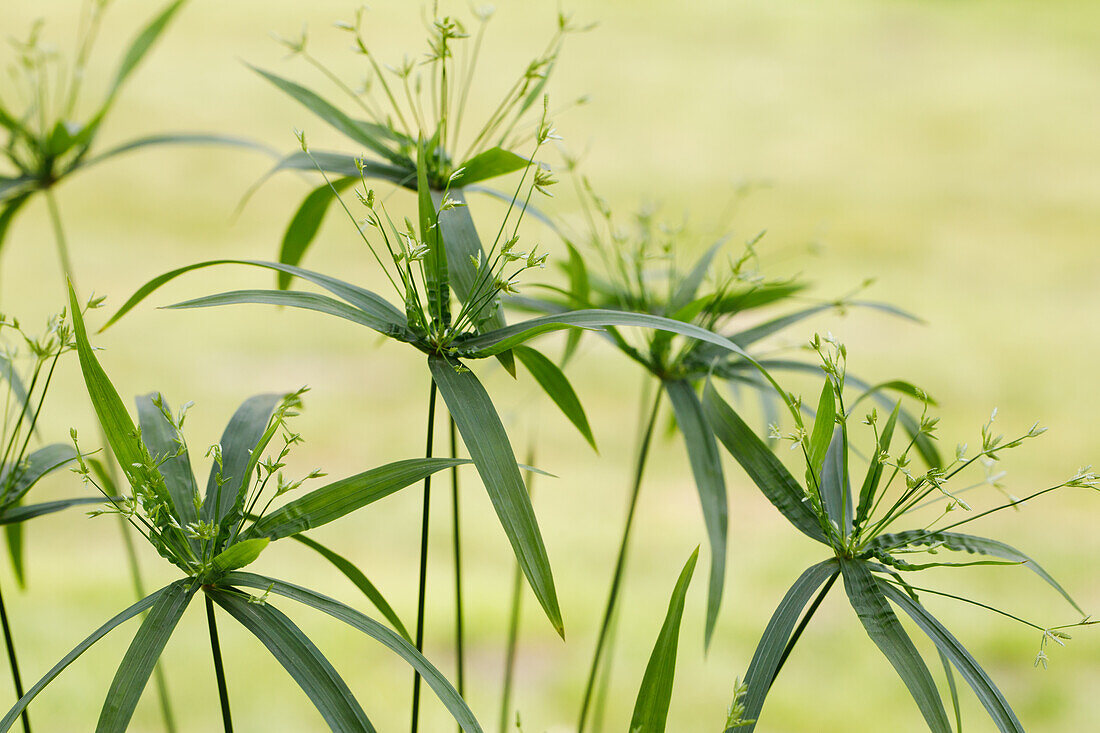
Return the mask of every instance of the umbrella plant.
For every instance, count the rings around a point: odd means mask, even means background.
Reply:
[[[761,273],[756,248],[763,234],[749,240],[736,260],[719,260],[728,236],[713,242],[689,268],[681,265],[680,254],[692,238],[683,226],[668,226],[650,208],[636,214],[632,227],[620,225],[606,202],[595,192],[587,178],[573,176],[585,223],[583,235],[564,234],[570,257],[562,266],[568,277],[568,288],[545,287],[540,296],[511,296],[508,304],[540,313],[557,313],[579,308],[613,309],[651,313],[723,334],[744,350],[817,313],[854,306],[870,307],[913,320],[911,315],[889,305],[848,296],[834,301],[799,305],[786,314],[763,319],[758,312],[795,302],[807,285],[801,281],[768,279]],[[657,389],[643,389],[638,453],[627,512],[608,595],[582,701],[577,731],[583,731],[589,719],[598,674],[609,669],[608,649],[613,639],[612,621],[621,593],[634,515],[662,398],[667,394],[688,455],[699,497],[711,552],[711,561],[704,641],[708,646],[717,621],[724,585],[728,535],[728,506],[719,450],[698,397],[696,384],[709,376],[727,380],[736,387],[747,387],[759,393],[767,411],[774,414],[778,397],[772,384],[758,374],[758,365],[774,372],[816,368],[802,361],[759,355],[755,362],[713,344],[691,339],[677,341],[669,331],[645,331],[637,338],[610,327],[600,334],[652,376]],[[915,420],[906,412],[901,420],[918,437],[922,455],[934,465],[939,459],[932,444],[916,430]],[[906,382],[880,384],[873,394],[888,389],[914,392]],[[567,343],[564,359],[570,358],[581,334],[576,331]],[[566,166],[573,169],[577,162],[567,157]]]
[[[81,99],[86,73],[109,0],[89,0],[79,26],[74,56],[68,63],[42,41],[42,21],[32,27],[26,41],[15,41],[16,57],[10,69],[16,82],[14,98],[0,99],[0,128],[8,138],[0,149],[0,159],[9,170],[0,169],[0,246],[15,216],[39,192],[46,198],[62,272],[71,281],[73,273],[55,192],[56,186],[72,175],[121,154],[153,145],[204,143],[226,144],[260,148],[256,143],[216,134],[160,134],[131,140],[104,151],[96,152],[95,141],[121,90],[186,1],[176,0],[165,6],[134,38],[121,58],[107,92],[84,117],[80,117]]]
[[[72,650],[20,699],[0,723],[0,731],[5,731],[40,691],[87,649],[124,621],[148,611],[115,675],[101,711],[97,731],[125,731],[154,666],[185,610],[200,591],[204,597],[225,730],[232,731],[228,697],[213,609],[215,603],[258,638],[293,677],[333,731],[374,731],[368,717],[337,672],[301,630],[268,600],[271,595],[282,596],[327,613],[384,644],[414,667],[427,681],[464,731],[481,731],[473,715],[449,682],[400,634],[348,606],[309,589],[240,570],[255,561],[269,543],[327,523],[461,461],[440,458],[399,461],[328,484],[271,510],[274,499],[300,486],[301,481],[285,481],[280,470],[289,446],[301,439],[286,429],[286,420],[300,403],[300,392],[284,395],[261,395],[247,400],[234,416],[218,444],[211,449],[213,463],[204,494],[199,491],[182,431],[185,410],[174,415],[160,394],[138,398],[139,423],[136,427],[89,345],[81,312],[71,286],[69,295],[81,368],[89,395],[133,493],[125,498],[106,495],[110,511],[123,516],[166,559],[185,575],[113,617]],[[78,448],[76,469],[86,482],[102,490]],[[275,457],[262,458],[269,442],[282,431],[285,448]]]
[[[961,444],[951,461],[919,473],[912,469],[913,437],[896,447],[900,400],[883,423],[873,407],[863,421],[870,428],[872,443],[860,454],[852,445],[852,416],[867,392],[846,404],[846,351],[842,345],[815,337],[812,346],[821,354],[826,378],[813,427],[803,425],[799,412],[792,411],[797,427],[788,437],[806,462],[806,482],[801,485],[709,382],[705,390],[704,407],[716,435],[767,498],[797,530],[828,548],[830,557],[806,569],[779,604],[758,645],[745,678],[746,688],[732,706],[728,731],[752,730],[778,673],[823,600],[838,579],[842,579],[847,598],[865,630],[908,688],[930,730],[948,733],[952,728],[936,683],[892,607],[903,610],[937,647],[953,704],[956,730],[962,725],[953,671],[962,675],[1000,731],[1023,731],[1022,725],[987,673],[965,648],[921,602],[921,593],[946,596],[1006,615],[1043,632],[1043,640],[1068,638],[1064,629],[1086,623],[1044,628],[977,601],[923,587],[912,576],[928,568],[1024,564],[1061,594],[1080,613],[1080,609],[1065,590],[1034,560],[1005,542],[955,531],[963,525],[1065,487],[1095,488],[1099,477],[1086,467],[1068,480],[976,513],[962,496],[964,490],[988,485],[988,481],[957,489],[951,480],[972,466],[998,460],[1002,451],[1014,448],[1044,432],[1036,425],[1018,437],[1007,441],[987,424],[981,432],[981,449],[970,456]],[[869,457],[862,483],[854,484],[856,464],[861,455]],[[919,433],[931,437],[938,421],[923,415]],[[898,526],[921,511],[917,530]],[[955,553],[979,558],[954,562],[942,558]]]

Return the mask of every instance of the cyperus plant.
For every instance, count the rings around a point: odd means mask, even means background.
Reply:
[[[468,707],[446,679],[400,634],[339,602],[298,585],[239,571],[257,558],[268,543],[325,524],[457,463],[451,459],[415,459],[388,464],[315,489],[269,512],[274,499],[302,484],[282,478],[282,462],[297,436],[284,427],[299,402],[300,393],[251,397],[235,414],[219,444],[212,448],[213,464],[204,495],[198,489],[181,429],[186,409],[174,415],[159,394],[138,399],[140,426],[135,426],[90,347],[75,294],[70,287],[70,301],[81,368],[92,402],[133,493],[128,497],[107,497],[111,510],[125,517],[158,552],[186,576],[151,594],[104,624],[67,655],[21,698],[0,723],[0,731],[6,731],[35,696],[85,650],[125,620],[149,610],[116,673],[100,715],[97,731],[124,731],[153,668],[185,609],[200,590],[204,593],[225,730],[232,730],[228,698],[212,607],[215,602],[255,635],[290,673],[334,731],[374,731],[368,717],[337,672],[299,628],[266,600],[270,594],[281,595],[325,612],[383,643],[415,668],[424,677],[464,731],[481,731]],[[274,458],[262,458],[268,443],[282,431],[285,448]],[[82,454],[77,470],[89,484],[99,487]]]
[[[772,504],[802,533],[827,547],[833,556],[806,569],[784,597],[764,631],[745,678],[744,701],[734,699],[738,712],[727,725],[727,731],[751,731],[777,675],[829,590],[842,577],[848,600],[868,634],[892,665],[910,692],[931,731],[949,733],[952,727],[932,674],[890,605],[901,608],[938,648],[955,714],[956,731],[962,727],[953,669],[964,678],[1001,732],[1024,731],[1020,722],[983,667],[920,601],[921,592],[954,598],[1013,618],[1042,632],[1043,640],[1068,638],[1064,630],[1090,621],[1049,628],[1027,622],[983,603],[918,585],[909,577],[929,568],[1025,564],[1081,612],[1067,592],[1033,559],[1002,541],[961,533],[954,530],[973,521],[1065,487],[1095,488],[1099,477],[1086,467],[1065,481],[983,511],[974,511],[960,495],[968,488],[987,486],[989,481],[956,490],[951,480],[969,468],[999,459],[1001,453],[1043,433],[1037,425],[1010,441],[994,433],[990,422],[981,431],[981,449],[972,455],[960,444],[951,461],[918,474],[910,465],[915,438],[902,441],[902,450],[895,449],[900,400],[883,424],[873,407],[863,421],[871,430],[867,469],[856,493],[852,487],[858,455],[851,443],[851,418],[866,392],[849,404],[845,399],[846,347],[815,336],[811,346],[820,354],[826,377],[812,429],[803,425],[799,411],[792,411],[797,428],[787,436],[806,461],[806,484],[800,484],[708,382],[703,403],[716,435]],[[958,562],[940,560],[942,553],[977,554],[981,559]],[[920,529],[897,530],[897,523],[913,516],[922,516]],[[931,437],[938,420],[923,416],[919,433]],[[952,522],[962,512],[968,515]]]

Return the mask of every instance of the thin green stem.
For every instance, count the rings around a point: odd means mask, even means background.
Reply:
[[[212,600],[209,595],[205,595],[205,603],[214,668],[217,682],[222,717],[225,733],[232,733],[233,729],[226,682],[220,646],[217,631]]]
[[[59,209],[52,188],[45,188],[45,196],[55,239],[56,246],[63,274],[72,283],[75,291],[76,288],[71,261],[65,236],[61,221]]]
[[[618,601],[625,568],[626,555],[640,488],[652,438],[662,394],[662,390],[658,387],[639,448],[627,516],[623,531],[609,594],[587,680],[577,729],[578,733],[583,733],[587,720],[597,673],[608,635],[611,619]]]
[[[507,733],[508,729],[518,644],[518,634],[522,600],[523,574],[517,561],[514,566],[510,608],[509,627],[505,658],[504,675],[500,713],[500,733]],[[528,497],[532,496],[535,473],[529,473],[525,481]],[[535,454],[533,447],[528,451],[527,465],[535,465]]]
[[[802,634],[818,608],[839,576],[839,572],[831,576],[806,612],[798,626],[790,638],[778,662],[768,686],[769,690]]]
[[[465,693],[465,672],[463,598],[461,550],[461,531],[458,474],[457,466],[451,468],[452,508],[452,526],[455,592],[455,633],[456,637],[457,691],[461,697]],[[457,427],[452,417],[449,430],[450,458],[457,458]]]
[[[2,593],[0,593],[0,623],[2,627],[17,700],[21,699],[24,693],[13,637],[10,627],[5,605],[3,600]],[[24,709],[21,716],[24,733],[30,733],[31,729],[28,711]]]
[[[425,476],[423,488],[422,527],[421,533],[417,620],[415,636],[415,644],[417,651],[423,651],[423,640],[425,605],[430,498],[430,476]],[[430,458],[432,454],[437,388],[433,378],[431,383],[427,418],[425,455]],[[417,733],[419,725],[419,712],[421,677],[418,671],[414,671],[411,723],[411,733]]]

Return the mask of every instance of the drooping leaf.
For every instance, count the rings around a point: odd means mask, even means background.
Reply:
[[[835,426],[823,463],[820,489],[822,502],[828,516],[843,536],[851,535],[853,521],[853,502],[847,468],[847,445],[846,432],[844,426]]]
[[[268,393],[249,397],[235,412],[223,433],[220,442],[222,461],[220,467],[216,461],[212,464],[200,513],[203,520],[214,522],[219,528],[214,550],[220,552],[234,525],[240,519],[253,467],[259,459],[268,439],[269,425],[276,408],[285,395]]]
[[[937,687],[926,665],[886,600],[880,585],[872,575],[865,562],[841,559],[840,564],[848,597],[869,636],[890,662],[910,692],[931,731],[935,733],[952,733]]]
[[[232,571],[245,567],[255,561],[271,541],[268,537],[241,540],[232,544],[211,560],[212,567],[210,577],[215,580]]]
[[[222,259],[203,262],[175,269],[152,279],[136,291],[130,298],[106,323],[101,330],[106,329],[158,288],[180,275],[197,269],[226,264],[236,264],[254,266],[284,272],[306,280],[327,290],[377,320],[378,326],[370,326],[388,335],[407,332],[407,324],[404,314],[379,295],[337,279],[297,267],[264,261]]]
[[[922,530],[912,530],[893,534],[885,534],[875,538],[868,546],[888,550],[906,547],[914,548],[920,547],[943,548],[949,550],[996,557],[1013,562],[1019,562],[1035,573],[1066,599],[1081,616],[1086,615],[1084,611],[1063,587],[1042,567],[1030,557],[1017,549],[1000,541],[972,535],[950,532],[933,532]]]
[[[240,572],[227,575],[223,582],[228,585],[256,589],[287,597],[323,612],[366,634],[381,643],[407,661],[419,674],[446,707],[465,733],[481,733],[482,729],[466,704],[443,675],[409,642],[382,624],[335,600],[311,590],[289,583],[245,572]]]
[[[775,677],[776,671],[782,659],[789,640],[803,610],[819,587],[840,572],[835,559],[830,559],[812,566],[804,571],[787,592],[773,614],[757,646],[745,677],[747,691],[744,702],[746,719],[755,721],[741,728],[731,729],[739,732],[752,733]]]
[[[459,189],[464,186],[507,174],[524,168],[530,163],[528,159],[499,147],[494,147],[476,155],[468,160],[460,166],[461,170],[450,182],[452,190]]]
[[[683,568],[672,593],[665,619],[648,662],[637,697],[629,729],[631,733],[664,733],[673,689],[679,633],[687,592],[698,557],[697,547]]]
[[[357,178],[361,175],[358,167],[363,166],[362,175],[389,181],[403,187],[411,189],[415,189],[416,173],[415,168],[410,161],[406,161],[400,166],[359,158],[355,156],[335,152],[311,150],[308,154],[302,151],[298,151],[285,156],[251,187],[249,191],[254,191],[270,177],[283,170],[321,171],[347,177]]]
[[[597,447],[584,410],[579,398],[562,370],[552,361],[536,350],[525,346],[515,347],[513,352],[536,381],[593,448]]]
[[[324,525],[440,471],[470,462],[464,459],[436,458],[417,458],[393,462],[332,483],[309,492],[266,515],[242,533],[241,537],[265,537],[275,540]]]
[[[318,187],[305,197],[288,226],[284,234],[278,259],[279,263],[297,266],[301,261],[306,251],[318,233],[322,221],[337,193],[355,184],[359,178],[349,176],[334,179]],[[277,276],[277,286],[281,291],[289,288],[291,277],[290,273],[280,271]]]
[[[73,506],[77,506],[106,503],[108,500],[101,496],[91,496],[49,501],[33,504],[17,504],[6,509],[0,517],[0,524],[7,525],[13,525],[21,523],[33,518],[63,510]]]
[[[269,603],[252,603],[236,594],[223,590],[207,590],[209,596],[262,642],[277,661],[281,664],[310,699],[333,732],[340,733],[374,733],[375,729],[342,678],[317,648],[291,620]]]
[[[742,467],[768,500],[798,529],[812,539],[827,544],[826,538],[818,518],[806,504],[806,493],[786,468],[768,447],[722,398],[712,384],[708,382],[704,392],[703,404],[706,417],[715,435]]]
[[[718,447],[712,430],[693,387],[685,380],[666,380],[662,383],[669,396],[680,432],[683,436],[700,502],[711,550],[711,562],[705,631],[705,646],[709,647],[720,607],[724,588],[728,529],[728,508],[725,484]]]
[[[104,702],[95,733],[123,733],[127,728],[137,704],[152,672],[168,640],[199,586],[197,582],[188,579],[168,586],[158,597],[145,618],[116,671]]]
[[[433,377],[483,482],[502,526],[512,546],[519,564],[552,625],[564,639],[564,629],[549,561],[539,528],[507,434],[485,389],[470,370],[454,359],[430,355],[428,362]]]
[[[1023,733],[1024,728],[1001,693],[984,670],[950,632],[921,605],[883,579],[874,579],[879,591],[905,611],[935,644],[941,653],[948,658],[974,691],[994,722],[1002,733]]]
[[[67,465],[76,459],[76,454],[72,445],[64,444],[50,444],[34,451],[27,456],[24,463],[5,497],[5,510],[12,503],[21,500],[28,492],[42,477]],[[5,469],[11,470],[10,466]]]
[[[335,129],[366,148],[400,166],[409,163],[407,157],[391,149],[376,138],[371,129],[364,126],[312,91],[296,83],[254,66],[249,67],[296,100]]]
[[[411,645],[414,641],[397,614],[389,603],[373,583],[351,562],[329,548],[299,533],[290,536],[294,539],[315,551],[327,560],[359,589],[395,629]]]
[[[125,153],[152,146],[173,145],[210,145],[234,147],[262,152],[277,158],[276,150],[247,138],[208,133],[171,133],[141,137],[113,147],[102,153],[86,158],[73,166],[69,172],[85,169]]]

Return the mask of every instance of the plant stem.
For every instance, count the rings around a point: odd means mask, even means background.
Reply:
[[[62,270],[64,275],[69,281],[73,281],[73,272],[67,244],[61,222],[59,209],[52,188],[46,188],[45,196],[54,233],[55,241]],[[74,291],[76,287],[74,282]]]
[[[5,605],[3,600],[2,593],[0,593],[0,623],[2,627],[17,700],[23,698],[24,692],[15,649],[13,636],[10,627]],[[21,716],[23,725],[24,733],[30,733],[31,729],[28,711],[24,709]]]
[[[769,690],[800,637],[804,631],[812,617],[839,576],[836,572],[826,583],[805,614],[789,640],[778,662],[768,686]]]
[[[65,277],[76,292],[77,288],[58,206],[52,189],[47,187],[45,194],[49,213],[62,270]],[[118,520],[135,594],[138,599],[144,598],[145,594],[136,551],[125,520],[119,515]],[[154,677],[163,720],[167,733],[176,733],[176,727],[171,707],[167,684],[161,663],[158,661],[154,669]],[[96,421],[103,452],[103,465],[116,495],[119,484],[119,478],[115,466],[116,461],[101,423]]]
[[[229,704],[228,694],[220,646],[217,632],[213,606],[210,596],[205,595],[205,602],[214,668],[217,682],[223,723],[225,733],[232,733],[233,729]]]
[[[505,658],[504,677],[500,713],[500,733],[507,733],[509,725],[509,718],[518,642],[518,633],[521,610],[523,579],[523,573],[517,561],[514,566],[512,592],[511,596],[509,628]],[[528,497],[532,496],[535,474],[529,473],[526,482]],[[534,448],[530,448],[526,461],[527,465],[535,465],[535,460]]]
[[[626,555],[640,488],[662,394],[662,390],[658,387],[640,444],[635,470],[628,511],[618,552],[614,573],[597,643],[593,656],[586,684],[577,731],[583,733],[587,719],[595,681],[611,624],[611,619],[617,604],[625,568]]]
[[[463,596],[462,585],[461,540],[458,470],[456,466],[451,469],[452,503],[452,528],[455,586],[455,620],[457,675],[457,691],[460,696],[464,696],[465,686]],[[449,421],[450,457],[457,458],[457,427],[452,417]]]
[[[415,637],[415,644],[417,651],[423,651],[423,640],[425,605],[430,497],[430,475],[424,478],[423,493],[422,524],[420,554],[417,621]],[[431,383],[427,418],[425,455],[430,458],[432,454],[434,427],[434,419],[437,389],[433,378]],[[411,733],[417,733],[419,725],[419,710],[421,679],[419,672],[414,671],[413,694],[411,720]]]

